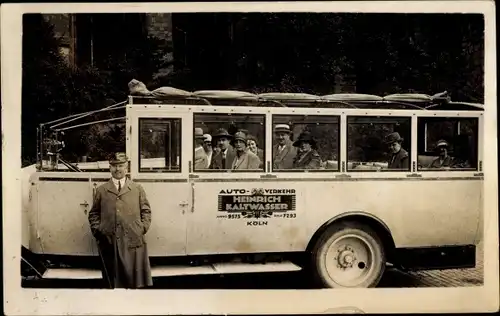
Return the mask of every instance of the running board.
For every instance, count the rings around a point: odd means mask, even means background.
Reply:
[[[154,266],[151,268],[153,277],[165,277],[178,276],[199,275],[222,274],[253,273],[276,272],[285,272],[300,271],[302,268],[290,262],[285,261],[280,263],[255,264],[247,263],[220,263],[211,265],[195,266]],[[93,269],[53,268],[49,268],[43,275],[43,279],[101,279],[102,275],[100,270]]]

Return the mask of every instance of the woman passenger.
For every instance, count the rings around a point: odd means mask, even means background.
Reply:
[[[298,147],[297,155],[294,159],[293,164],[293,169],[302,169],[300,170],[309,169],[320,169],[321,165],[321,159],[319,155],[316,150],[316,141],[309,132],[304,132],[298,136],[300,137],[293,143],[293,146]]]
[[[235,151],[236,149],[236,154],[232,163],[232,168],[230,169],[237,170],[252,170],[259,169],[260,161],[258,157],[252,152],[247,148],[247,138],[245,133],[241,132],[236,132],[233,139]]]
[[[437,143],[436,148],[437,153],[438,152],[439,156],[430,164],[429,168],[447,168],[451,167],[453,163],[453,159],[448,154],[449,143],[444,140],[439,140]]]
[[[262,149],[258,148],[257,140],[256,137],[252,136],[253,135],[248,135],[247,140],[247,146],[250,151],[257,155],[261,162],[261,164],[259,168],[263,168],[264,162],[264,154]]]

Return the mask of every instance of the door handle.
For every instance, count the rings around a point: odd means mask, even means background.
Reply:
[[[178,204],[181,206],[187,206],[190,204],[186,202],[183,202]]]
[[[84,203],[80,203],[81,206],[84,206],[84,212],[86,216],[87,213],[87,208],[89,205],[87,201],[84,201]]]

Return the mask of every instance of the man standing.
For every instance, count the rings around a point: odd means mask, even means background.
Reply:
[[[96,239],[102,261],[102,273],[111,288],[141,288],[153,285],[149,259],[146,242],[144,236],[149,229],[151,222],[151,209],[143,187],[127,179],[128,159],[124,153],[115,153],[109,162],[112,178],[106,183],[97,188],[92,207],[89,213],[89,221],[92,233]]]
[[[277,144],[273,146],[273,169],[277,170],[288,169],[293,169],[293,161],[297,154],[297,150],[290,139],[291,130],[288,124],[279,124],[275,126],[274,132],[277,142]]]
[[[217,145],[220,150],[215,153],[212,159],[211,169],[217,169],[228,170],[232,169],[232,163],[236,155],[234,148],[230,144],[230,140],[232,139],[232,135],[229,134],[227,130],[223,129],[219,129],[213,137],[216,141]]]
[[[390,150],[391,156],[388,163],[388,169],[394,169],[409,170],[409,156],[407,151],[402,148],[403,137],[402,139],[400,135],[397,131],[386,136],[385,143],[389,146]]]

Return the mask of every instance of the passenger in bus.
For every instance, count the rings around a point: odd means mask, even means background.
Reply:
[[[304,132],[299,135],[299,138],[292,145],[299,148],[296,156],[293,161],[293,169],[320,169],[322,163],[321,158],[316,149],[316,141],[309,132]]]
[[[443,140],[439,140],[437,143],[436,147],[436,151],[438,152],[439,157],[433,160],[429,166],[429,168],[449,168],[451,167],[453,163],[453,159],[452,157],[448,155],[448,151],[449,145],[447,141]]]
[[[126,178],[128,159],[124,153],[116,153],[109,161],[112,178],[106,183],[97,188],[91,209],[88,216],[91,231],[97,242],[102,265],[102,273],[111,288],[141,288],[153,285],[147,246],[144,235],[148,232],[151,222],[151,208],[145,192],[141,186]]]
[[[248,149],[247,144],[247,137],[245,133],[241,132],[237,132],[234,137],[234,146],[236,150],[236,155],[232,163],[231,169],[236,170],[258,170],[260,166],[261,162],[257,155]]]
[[[402,144],[403,140],[399,133],[395,132],[386,136],[385,144],[389,146],[391,156],[388,162],[388,169],[399,169],[408,170],[409,166],[409,156],[407,151],[402,148]]]
[[[297,150],[290,139],[291,131],[290,126],[286,124],[277,124],[274,129],[275,139],[278,143],[273,146],[273,169],[279,170],[280,169],[293,169],[293,161],[297,154]]]
[[[207,155],[207,168],[209,168],[212,160],[213,152],[212,136],[209,134],[204,134],[204,145],[203,145],[205,152]]]
[[[264,153],[262,149],[258,148],[257,141],[256,137],[252,136],[253,135],[248,135],[247,140],[247,145],[250,151],[257,155],[261,162],[259,168],[262,169],[264,165]]]
[[[194,149],[194,168],[195,172],[197,170],[206,169],[208,165],[208,157],[203,146],[205,137],[204,137],[202,128],[195,128],[194,137],[195,148]]]
[[[232,163],[236,155],[235,149],[231,146],[230,142],[233,137],[229,134],[227,130],[220,128],[213,136],[216,142],[218,149],[214,155],[212,161],[210,169],[214,169],[229,170],[232,168]]]

